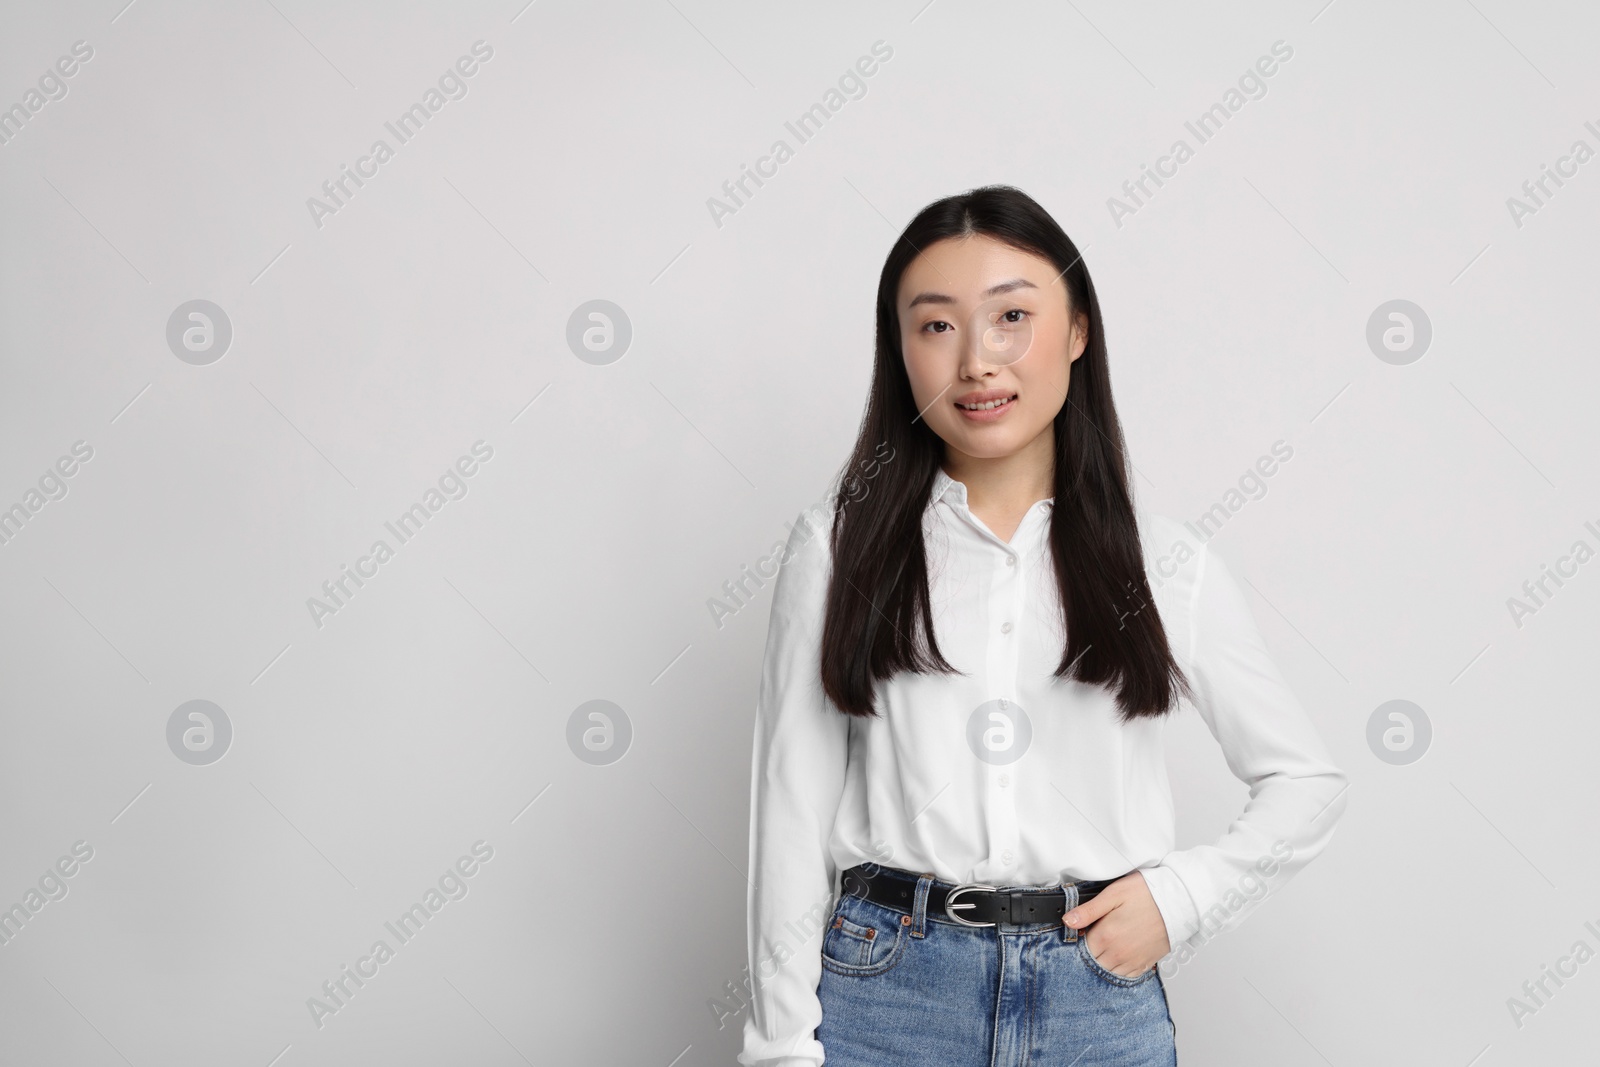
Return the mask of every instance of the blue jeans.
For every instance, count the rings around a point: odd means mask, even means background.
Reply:
[[[930,887],[952,885],[925,874],[919,876],[913,905],[909,911],[842,893],[822,933],[822,972],[818,989],[823,1015],[816,1033],[831,1067],[1176,1067],[1175,1031],[1157,966],[1133,978],[1106,971],[1088,951],[1085,934],[1056,922],[967,927],[927,908]],[[1068,885],[1068,908],[1077,904],[1077,887]]]

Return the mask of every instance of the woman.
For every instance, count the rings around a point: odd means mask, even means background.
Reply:
[[[1181,523],[1136,509],[1109,383],[1106,345],[1095,290],[1074,244],[1035,200],[1001,185],[947,198],[924,208],[895,243],[879,277],[875,377],[847,475],[792,531],[776,582],[754,735],[748,936],[754,994],[739,1062],[749,1067],[833,1066],[1174,1065],[1175,1035],[1157,962],[1183,943],[1194,949],[1320,853],[1343,809],[1346,782],[1269,656],[1231,570]],[[1164,717],[1187,697],[1252,793],[1242,813],[1215,844],[1178,851],[1162,746]]]

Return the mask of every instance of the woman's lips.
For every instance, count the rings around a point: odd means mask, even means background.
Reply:
[[[984,422],[994,421],[1002,417],[1014,407],[1018,397],[1014,395],[1004,403],[994,407],[978,410],[971,410],[956,403],[957,409],[964,417],[973,421]]]

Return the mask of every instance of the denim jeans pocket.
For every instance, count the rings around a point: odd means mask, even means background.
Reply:
[[[1156,966],[1151,966],[1139,975],[1127,976],[1112,972],[1097,961],[1089,947],[1086,931],[1081,933],[1077,941],[1080,957],[1088,969],[1099,979],[1111,985],[1121,988],[1130,988],[1142,985],[1154,977],[1156,973]]]
[[[884,973],[900,961],[907,947],[909,925],[902,921],[903,913],[847,894],[840,898],[824,932],[821,947],[822,963],[836,974],[864,977]]]

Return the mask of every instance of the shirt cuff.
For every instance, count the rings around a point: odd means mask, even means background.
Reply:
[[[814,1029],[801,1039],[788,1042],[792,1050],[786,1053],[774,1051],[771,1043],[761,1039],[753,1022],[746,1021],[744,1049],[736,1056],[736,1062],[743,1067],[820,1067],[824,1063],[825,1053],[820,1041],[815,1037]]]
[[[1139,868],[1164,922],[1169,943],[1169,951],[1174,950],[1200,929],[1201,924],[1198,910],[1177,872],[1163,865]]]

